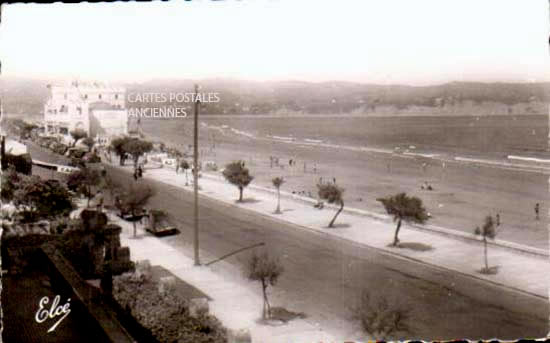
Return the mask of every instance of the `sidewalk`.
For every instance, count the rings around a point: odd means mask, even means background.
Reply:
[[[109,221],[121,226],[122,230],[120,237],[122,246],[129,246],[132,261],[149,260],[152,265],[159,265],[165,268],[179,278],[199,289],[212,299],[209,303],[210,313],[219,319],[226,328],[234,330],[248,329],[251,335],[252,342],[271,343],[316,342],[337,342],[334,337],[306,319],[295,319],[286,324],[279,326],[270,326],[257,323],[261,315],[262,303],[262,297],[260,287],[257,282],[248,281],[242,276],[242,272],[225,262],[218,262],[215,266],[207,267],[203,266],[195,267],[192,259],[163,241],[147,233],[139,227],[137,237],[133,237],[133,225],[110,213]]]
[[[245,200],[254,200],[237,203],[238,191],[236,187],[220,179],[202,176],[199,180],[202,195],[207,196],[237,207],[247,209],[283,222],[296,225],[298,229],[304,229],[335,238],[344,239],[359,245],[373,247],[390,254],[399,256],[437,267],[449,270],[542,298],[548,298],[548,273],[549,261],[534,254],[521,253],[516,250],[496,245],[490,246],[488,250],[490,266],[499,266],[498,275],[485,275],[477,272],[483,265],[483,246],[479,241],[462,239],[411,228],[408,224],[403,226],[400,233],[401,242],[410,244],[411,248],[396,248],[387,246],[392,240],[395,224],[381,216],[377,219],[344,211],[337,218],[335,228],[327,228],[328,223],[336,211],[328,207],[322,210],[315,209],[310,203],[285,197],[281,199],[282,214],[273,214],[276,204],[276,195],[249,187],[243,191]],[[190,191],[194,190],[192,186],[185,187],[185,177],[184,173],[176,175],[174,169],[147,169],[143,176],[147,179],[152,179]]]

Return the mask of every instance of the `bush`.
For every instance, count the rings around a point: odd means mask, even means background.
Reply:
[[[2,162],[2,170],[6,170],[9,166],[13,166],[17,172],[22,174],[29,175],[32,173],[32,160],[29,154],[18,155],[14,155],[6,153]]]
[[[127,308],[135,319],[144,327],[151,331],[154,337],[161,342],[173,342],[177,341],[199,343],[221,343],[227,341],[226,330],[215,317],[205,314],[200,314],[196,318],[189,315],[189,303],[175,292],[167,292],[159,293],[158,288],[158,283],[153,281],[142,274],[128,273],[114,278],[113,283],[113,297],[123,308]]]

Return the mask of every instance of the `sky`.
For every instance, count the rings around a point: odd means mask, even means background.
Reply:
[[[0,29],[0,55],[3,75],[39,78],[75,79],[139,82],[151,79],[186,79],[227,78],[251,80],[300,80],[317,82],[335,80],[368,83],[426,85],[451,81],[518,82],[550,81],[550,61],[548,37],[550,31],[549,0],[285,0],[225,1],[195,0],[145,3],[15,4],[3,5]]]

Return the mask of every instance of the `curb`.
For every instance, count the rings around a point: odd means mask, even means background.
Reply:
[[[432,225],[428,225],[408,224],[407,227],[414,229],[438,234],[468,242],[482,243],[482,239],[470,234],[454,230]],[[541,249],[507,241],[496,239],[492,241],[488,241],[488,245],[506,249],[519,253],[535,256],[541,258],[548,258],[550,255],[548,250]],[[392,221],[389,216],[355,208],[343,208],[343,212],[353,215],[357,215],[387,222]],[[282,191],[279,193],[286,198],[308,204],[314,205],[318,202],[313,199]],[[250,185],[251,189],[271,194],[276,194],[276,190],[262,186]],[[213,180],[225,182],[223,177],[207,173],[202,173],[202,176]],[[336,210],[339,207],[326,203],[325,207]]]

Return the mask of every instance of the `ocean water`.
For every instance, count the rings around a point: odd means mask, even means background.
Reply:
[[[200,117],[202,138],[225,140],[241,137],[249,139],[272,139],[277,141],[313,144],[341,145],[345,146],[393,149],[397,147],[407,149],[411,147],[418,151],[464,152],[485,155],[497,155],[516,154],[530,156],[545,156],[548,149],[548,117],[544,115],[500,116],[456,116],[378,117],[322,116],[284,117],[250,116],[205,116]],[[145,131],[172,143],[189,142],[193,124],[192,117],[183,119],[163,120],[144,120],[141,125]]]

